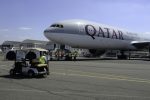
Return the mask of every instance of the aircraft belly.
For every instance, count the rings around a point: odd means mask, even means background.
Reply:
[[[58,43],[70,45],[70,46],[80,48],[87,48],[92,49],[90,48],[99,49],[128,49],[133,47],[131,46],[129,41],[122,40],[116,39],[105,38],[99,37],[95,37],[95,39],[92,38],[92,37],[84,35],[68,34],[63,33],[55,34],[56,33],[52,34],[52,32],[48,38],[49,38],[49,39]]]

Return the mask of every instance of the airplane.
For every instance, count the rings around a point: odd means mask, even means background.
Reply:
[[[62,44],[68,45],[75,48],[82,48],[89,49],[90,53],[93,53],[102,54],[107,50],[120,50],[121,55],[118,55],[118,59],[127,59],[127,57],[124,53],[124,51],[133,50],[138,50],[149,47],[149,53],[150,51],[150,37],[143,33],[142,35],[139,33],[130,32],[123,29],[121,29],[114,27],[90,21],[77,19],[71,19],[73,20],[69,20],[59,21],[54,23],[44,30],[44,34],[46,38],[57,43]]]

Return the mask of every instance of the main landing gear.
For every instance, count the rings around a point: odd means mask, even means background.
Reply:
[[[116,56],[118,57],[116,58],[123,60],[127,60],[128,59],[127,55],[125,55],[124,51],[120,51],[120,54]]]

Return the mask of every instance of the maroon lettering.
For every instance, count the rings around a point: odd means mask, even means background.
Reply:
[[[118,31],[119,35],[119,39],[122,40],[124,40],[123,36],[123,32],[122,31]]]
[[[85,29],[86,34],[90,36],[94,39],[96,38],[94,37],[96,33],[96,30],[94,26],[92,25],[87,25],[86,24]]]
[[[98,37],[105,37],[104,31],[103,31],[101,27],[99,27],[99,30]]]
[[[110,38],[110,34],[109,30],[111,29],[108,28],[103,28],[106,29],[107,37],[108,38]]]
[[[116,30],[113,30],[112,37],[113,38],[118,39],[117,35],[115,31]]]

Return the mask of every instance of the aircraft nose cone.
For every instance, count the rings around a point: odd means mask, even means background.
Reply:
[[[45,29],[44,32],[45,37],[48,37],[48,33],[49,35],[50,33],[49,29]]]
[[[51,40],[55,40],[57,37],[55,32],[53,31],[56,31],[52,28],[48,28],[44,30],[44,34],[47,39]]]

